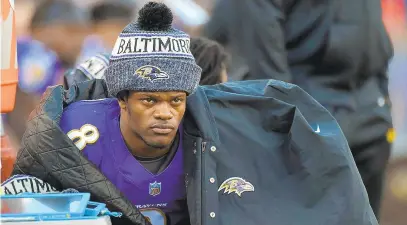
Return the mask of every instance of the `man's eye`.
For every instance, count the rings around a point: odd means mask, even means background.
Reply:
[[[173,99],[174,104],[175,103],[179,103],[183,102],[183,99],[181,98],[177,98]]]
[[[149,98],[142,99],[143,102],[148,103],[150,104],[155,102],[155,99],[150,98]]]

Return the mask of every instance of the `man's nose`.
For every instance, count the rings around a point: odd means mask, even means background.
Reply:
[[[155,111],[154,115],[155,119],[162,120],[169,120],[173,118],[173,115],[171,111],[171,106],[167,103],[160,103],[162,104],[158,105],[156,110]]]

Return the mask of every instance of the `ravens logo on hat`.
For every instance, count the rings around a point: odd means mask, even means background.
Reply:
[[[138,68],[135,72],[135,75],[144,79],[147,79],[151,81],[152,82],[159,79],[168,79],[169,77],[170,76],[159,68],[154,66],[148,65]]]

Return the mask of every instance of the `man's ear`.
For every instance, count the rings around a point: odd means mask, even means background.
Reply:
[[[127,106],[126,101],[122,100],[118,100],[119,106],[122,110],[126,110],[127,108]]]
[[[121,109],[122,110],[127,110],[127,104],[129,96],[130,95],[129,91],[121,91],[117,94],[116,98],[117,97],[118,102]]]

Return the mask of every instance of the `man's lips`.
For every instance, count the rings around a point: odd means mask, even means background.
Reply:
[[[151,128],[154,133],[161,134],[168,134],[172,132],[175,128],[173,125],[169,124],[154,124]]]

